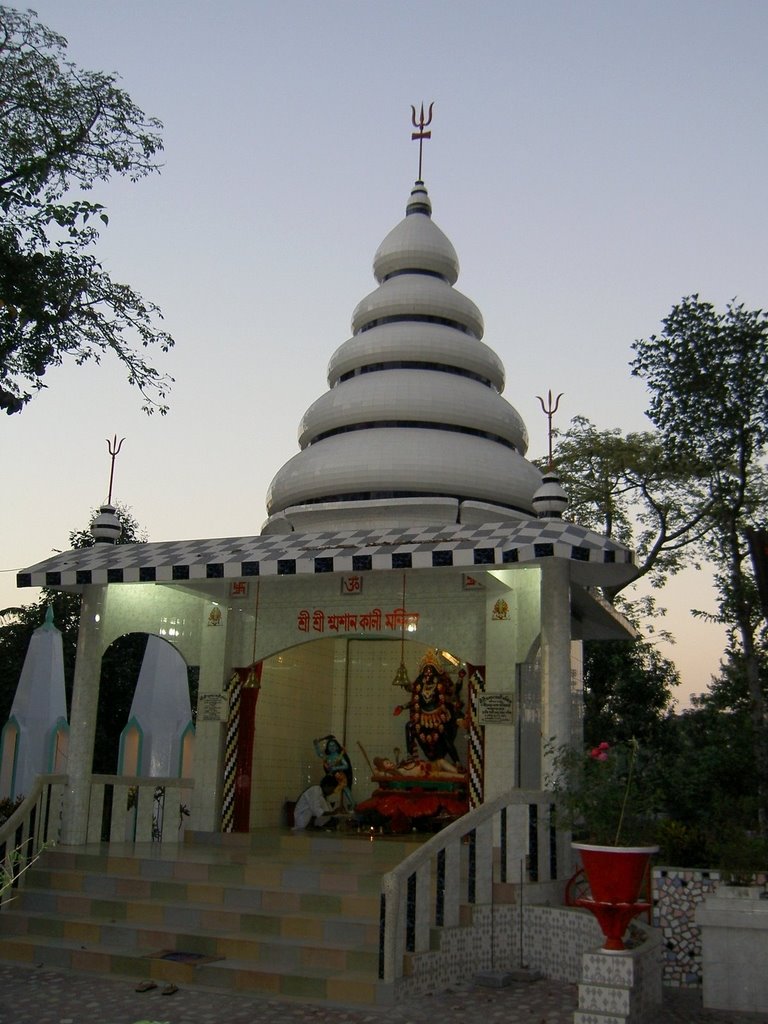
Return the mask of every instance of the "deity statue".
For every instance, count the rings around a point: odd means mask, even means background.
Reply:
[[[353,780],[353,771],[350,759],[345,749],[334,735],[330,734],[313,740],[314,749],[318,757],[322,758],[323,767],[325,774],[335,777],[342,791],[342,804],[348,810],[355,809],[351,791]]]
[[[410,686],[411,700],[395,709],[395,715],[408,709],[410,718],[405,727],[407,751],[411,757],[417,757],[419,747],[427,760],[433,762],[443,759],[449,759],[455,764],[461,764],[455,745],[455,741],[459,725],[463,725],[463,702],[460,695],[462,683],[454,684],[446,672],[441,671],[432,661],[427,660]]]

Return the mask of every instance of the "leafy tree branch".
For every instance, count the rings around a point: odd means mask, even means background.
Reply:
[[[114,282],[92,251],[109,219],[102,205],[87,198],[86,193],[117,174],[135,181],[159,169],[158,157],[162,150],[159,120],[147,116],[118,85],[117,75],[82,70],[66,58],[67,40],[38,22],[35,14],[0,5],[0,408],[11,414],[19,412],[44,385],[45,371],[71,357],[79,365],[111,353],[125,366],[129,383],[141,392],[145,412],[163,411],[172,379],[147,362],[143,350],[155,345],[165,353],[175,344],[171,335],[160,327],[161,310],[126,284]]]

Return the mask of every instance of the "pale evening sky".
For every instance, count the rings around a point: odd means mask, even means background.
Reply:
[[[558,425],[581,413],[603,428],[645,429],[645,392],[628,371],[632,341],[652,334],[676,300],[693,292],[721,307],[735,296],[754,309],[765,305],[768,136],[768,5],[763,0],[630,2],[619,0],[486,0],[473,4],[451,0],[216,0],[36,0],[40,20],[69,39],[71,60],[90,69],[119,72],[134,101],[164,122],[164,171],[135,185],[118,180],[91,193],[110,213],[98,252],[111,273],[159,304],[178,347],[156,364],[176,378],[168,417],[145,417],[118,364],[51,370],[45,391],[21,414],[0,423],[0,608],[34,599],[37,592],[15,590],[15,571],[68,546],[68,532],[86,525],[90,511],[106,497],[110,466],[105,437],[127,438],[117,462],[114,497],[128,504],[152,540],[258,534],[270,479],[297,450],[297,426],[304,411],[325,389],[327,359],[348,336],[352,307],[375,286],[370,265],[378,243],[402,216],[419,157],[410,137],[410,105],[435,100],[432,139],[425,147],[424,171],[435,218],[457,248],[462,268],[458,286],[485,315],[486,340],[506,364],[506,396],[528,423],[531,459],[546,454],[546,426],[536,395],[563,391]],[[706,576],[691,573],[660,595],[679,643],[669,651],[684,675],[678,700],[705,689],[723,651],[720,631],[690,618],[690,607],[715,607]]]

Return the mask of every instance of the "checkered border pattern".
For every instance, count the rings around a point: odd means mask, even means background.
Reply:
[[[17,573],[18,587],[69,586],[116,583],[174,582],[330,573],[356,573],[368,571],[448,567],[506,566],[554,557],[595,564],[633,564],[633,553],[622,545],[586,529],[561,520],[524,520],[519,523],[487,524],[480,527],[437,527],[379,530],[358,530],[122,545],[100,544],[63,553]]]

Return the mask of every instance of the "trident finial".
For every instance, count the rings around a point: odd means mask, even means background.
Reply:
[[[419,159],[418,180],[422,182],[422,170],[423,140],[431,138],[431,132],[423,130],[431,124],[434,102],[430,102],[428,113],[425,120],[424,104],[422,102],[420,110],[419,120],[417,121],[416,109],[413,105],[411,106],[412,112],[412,123],[414,128],[419,129],[412,134],[412,140],[419,140]]]
[[[548,420],[548,470],[554,469],[553,450],[553,438],[554,434],[553,425],[553,416],[558,410],[560,398],[563,398],[563,393],[558,394],[553,403],[553,395],[550,389],[547,394],[547,405],[546,407],[541,396],[537,396],[543,411],[546,415]]]
[[[109,483],[109,488],[107,502],[110,506],[112,503],[112,494],[115,460],[117,455],[120,451],[125,438],[121,438],[118,443],[117,435],[115,434],[112,440],[106,439],[108,450],[111,457],[111,465]]]

